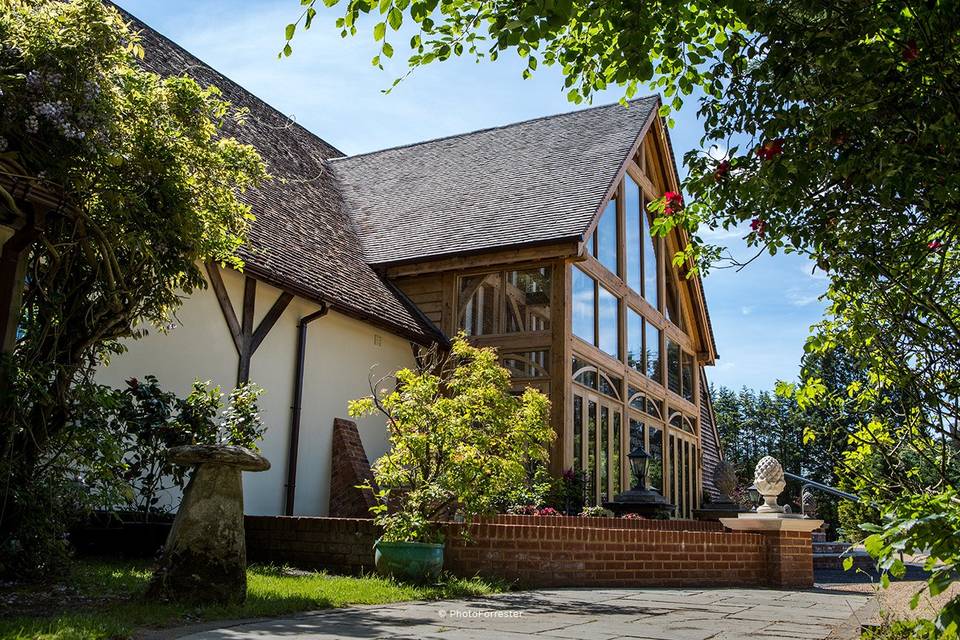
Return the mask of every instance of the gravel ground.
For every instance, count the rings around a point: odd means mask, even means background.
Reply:
[[[859,620],[859,624],[875,624],[885,620],[899,620],[923,617],[932,618],[943,604],[960,593],[960,583],[953,584],[950,589],[935,598],[922,595],[917,610],[911,610],[909,604],[914,595],[924,587],[927,574],[922,568],[922,559],[918,558],[907,559],[907,573],[902,580],[891,580],[890,586],[886,589],[881,588],[879,578],[876,573],[861,571],[817,571],[816,576],[817,587],[824,589],[865,593],[875,593],[877,605],[872,608],[870,619]],[[829,640],[848,640],[860,637],[854,623],[832,635]]]

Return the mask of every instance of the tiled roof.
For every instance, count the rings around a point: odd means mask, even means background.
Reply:
[[[659,102],[655,96],[631,101],[627,107],[617,103],[360,155],[333,159],[329,162],[341,186],[345,207],[357,224],[366,260],[372,264],[386,264],[503,247],[580,238],[601,205],[620,168]]]
[[[146,54],[144,64],[147,69],[161,75],[188,74],[202,84],[217,86],[232,105],[249,109],[249,116],[244,126],[225,125],[225,133],[255,147],[262,156],[273,179],[243,195],[256,217],[249,231],[247,244],[239,251],[248,273],[310,299],[326,302],[333,309],[389,328],[403,335],[422,341],[431,341],[439,336],[438,330],[409,309],[365,262],[355,228],[343,208],[326,160],[344,154],[187,52],[179,46],[124,12],[134,30],[139,31]]]

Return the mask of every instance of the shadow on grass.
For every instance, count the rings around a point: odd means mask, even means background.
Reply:
[[[194,605],[146,600],[143,595],[150,578],[150,566],[148,562],[101,559],[87,559],[78,562],[69,577],[57,584],[0,586],[0,640],[91,640],[97,638],[127,638],[136,628],[159,628],[215,620],[271,617],[299,612],[361,604],[382,604],[404,601],[481,596],[505,590],[506,584],[446,576],[434,585],[415,585],[400,583],[377,576],[350,577],[271,566],[251,566],[248,570],[248,595],[244,605]]]

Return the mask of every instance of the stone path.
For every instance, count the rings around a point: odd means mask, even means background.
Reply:
[[[827,588],[810,591],[782,591],[755,589],[563,589],[527,591],[477,599],[454,601],[401,603],[394,605],[328,610],[285,619],[245,623],[183,636],[184,640],[273,640],[296,638],[304,640],[361,639],[382,638],[456,640],[502,639],[507,640],[612,640],[617,638],[657,640],[824,640],[867,605],[871,595]]]

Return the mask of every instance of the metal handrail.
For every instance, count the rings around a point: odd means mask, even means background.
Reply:
[[[801,512],[805,511],[802,499],[803,489],[810,487],[846,500],[859,503],[862,500],[857,495],[845,492],[825,484],[811,480],[799,475],[788,472],[784,472],[785,477],[801,482],[803,486],[801,490]]]

